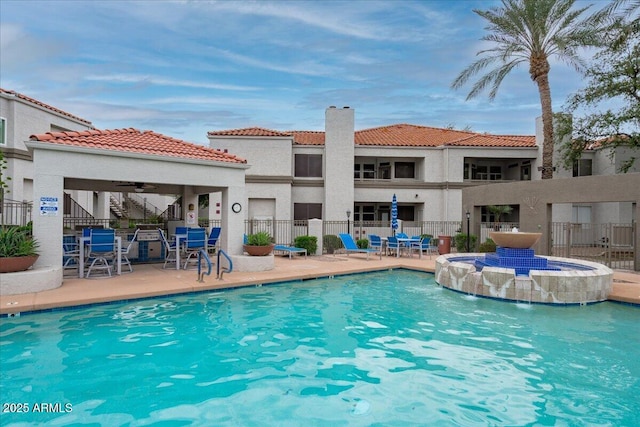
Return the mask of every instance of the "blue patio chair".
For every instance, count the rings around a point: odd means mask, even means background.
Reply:
[[[184,269],[187,269],[188,263],[193,259],[197,260],[199,250],[206,248],[207,240],[206,230],[203,228],[189,228],[187,231],[187,237],[185,241],[184,249],[186,257],[184,265]]]
[[[139,230],[137,228],[132,238],[127,245],[121,248],[121,264],[124,265],[128,266],[129,270],[129,273],[133,271],[131,263],[129,259],[128,260],[128,256],[133,245],[137,238],[137,237]]]
[[[373,234],[369,234],[369,242],[370,240],[369,246],[370,248],[375,249],[381,252],[382,250],[382,240],[380,236]]]
[[[402,248],[403,247],[396,236],[389,236],[387,239],[387,249],[390,253],[395,251],[397,256],[399,256]]]
[[[79,267],[80,250],[80,246],[77,239],[76,235],[63,235],[63,273],[68,270],[73,270],[77,271]]]
[[[421,258],[422,254],[422,253],[424,249],[424,243],[425,239],[420,236],[412,236],[411,239],[412,239],[410,243],[409,248],[410,256],[413,256],[413,251],[416,250]],[[427,240],[427,245],[428,243],[428,238]]]
[[[342,232],[339,236],[343,244],[348,256],[350,252],[351,253],[363,253],[367,255],[367,259],[369,259],[369,254],[379,252],[375,249],[367,248],[359,248],[351,235]],[[380,260],[381,258],[381,252],[380,254]]]
[[[409,238],[407,234],[405,233],[399,232],[397,233],[396,233],[395,237],[400,238]]]
[[[212,227],[211,231],[208,238],[207,244],[207,248],[208,252],[212,254],[215,253],[217,246],[218,241],[221,233],[221,227]]]
[[[111,273],[112,267],[111,262],[115,259],[116,251],[115,230],[111,229],[92,229],[90,233],[89,248],[89,253],[88,257],[91,262],[87,271],[86,277],[90,278],[92,273],[97,270],[105,272],[108,277],[111,277]]]
[[[168,241],[164,232],[162,229],[158,228],[158,231],[160,235],[161,240],[163,243],[165,253],[164,256],[165,261],[164,262],[163,269],[165,269],[168,262],[172,262],[177,263],[177,251],[178,249],[175,242],[170,242]]]
[[[429,237],[424,238],[429,240],[425,243],[423,243],[424,251],[429,254],[430,258],[434,254],[438,255],[439,254],[438,247],[438,240],[437,238]]]

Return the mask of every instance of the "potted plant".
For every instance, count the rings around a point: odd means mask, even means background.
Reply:
[[[244,251],[253,256],[265,256],[271,254],[275,245],[273,244],[272,239],[269,233],[265,231],[262,231],[257,233],[248,235],[246,243],[243,246]]]
[[[30,268],[36,261],[39,256],[37,252],[38,245],[37,241],[33,239],[27,227],[4,226],[0,228],[0,273],[6,273],[24,271]]]

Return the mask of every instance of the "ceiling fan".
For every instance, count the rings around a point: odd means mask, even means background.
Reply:
[[[134,187],[134,191],[138,193],[141,193],[148,189],[153,189],[157,188],[154,185],[141,182],[127,182],[129,183],[124,183],[118,184],[115,186],[128,187]]]

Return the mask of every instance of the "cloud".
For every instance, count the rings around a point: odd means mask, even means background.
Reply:
[[[183,80],[166,78],[155,76],[128,74],[110,74],[108,75],[90,75],[85,77],[85,80],[90,81],[129,84],[144,84],[162,86],[167,86],[193,88],[212,89],[230,91],[253,91],[261,89],[256,86],[246,86],[201,82],[190,80]]]

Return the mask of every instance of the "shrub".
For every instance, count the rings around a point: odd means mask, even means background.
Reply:
[[[313,236],[303,235],[304,236],[299,236],[294,239],[294,246],[299,248],[303,248],[307,250],[307,254],[310,255],[315,254],[317,250],[317,237]]]
[[[252,246],[267,246],[272,244],[272,239],[269,233],[265,231],[261,231],[254,234],[247,235],[247,245]]]
[[[369,240],[365,238],[361,239],[358,239],[356,242],[357,247],[361,249],[367,249],[369,245]]]
[[[342,248],[342,243],[339,237],[335,235],[324,235],[323,238],[323,248],[326,253],[333,254],[336,249]]]
[[[491,239],[487,237],[487,240],[479,245],[479,247],[478,251],[484,253],[488,253],[495,252],[496,250],[496,246],[495,242]]]
[[[24,227],[0,227],[0,257],[17,257],[37,255],[38,244],[35,239],[33,239],[30,232],[30,228]]]
[[[454,236],[454,245],[458,252],[467,252],[467,234],[459,233]],[[474,251],[476,244],[477,240],[477,236],[473,235],[469,235],[469,244],[470,246],[469,251]]]

